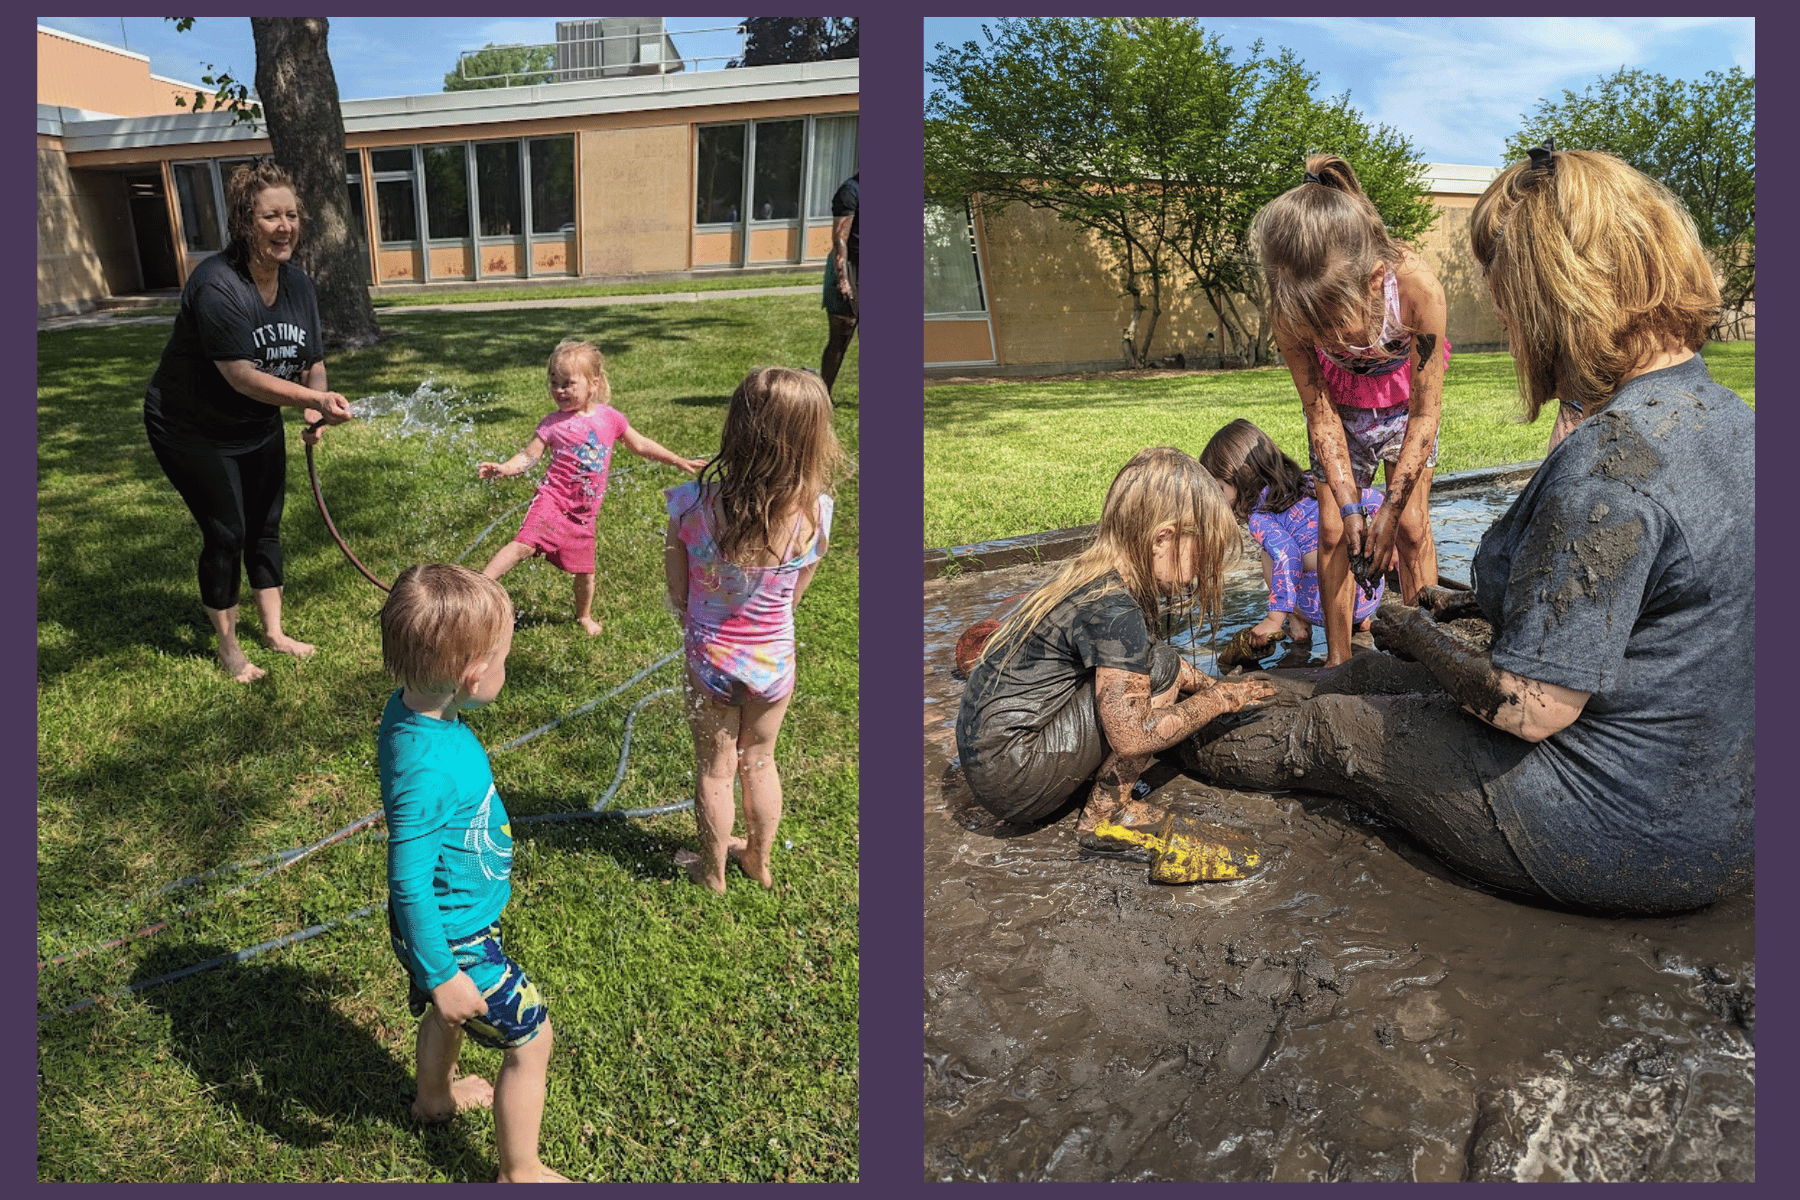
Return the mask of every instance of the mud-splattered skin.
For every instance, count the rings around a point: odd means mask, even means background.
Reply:
[[[1567,726],[1578,716],[1589,694],[1519,676],[1496,667],[1487,651],[1478,651],[1443,628],[1424,607],[1413,607],[1391,598],[1379,607],[1372,623],[1377,644],[1385,649],[1396,650],[1426,665],[1446,691],[1476,717],[1504,731],[1534,743]]]
[[[1172,704],[1151,695],[1149,676],[1103,667],[1096,669],[1096,708],[1110,751],[1097,773],[1094,789],[1081,819],[1081,828],[1091,828],[1096,821],[1123,812],[1130,815],[1126,823],[1139,824],[1163,814],[1153,806],[1129,802],[1133,787],[1156,752],[1178,744],[1217,717],[1273,695],[1275,689],[1264,680],[1224,683],[1209,678],[1184,660],[1177,688],[1196,692]]]

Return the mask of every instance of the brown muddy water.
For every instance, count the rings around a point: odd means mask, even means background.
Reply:
[[[929,1180],[1455,1181],[1470,1180],[1746,1181],[1755,1178],[1754,901],[1749,894],[1676,918],[1605,918],[1505,900],[1458,879],[1391,829],[1328,797],[1220,791],[1159,762],[1148,778],[1161,805],[1251,834],[1271,863],[1249,881],[1169,887],[1150,883],[1143,862],[1090,855],[1075,844],[1073,815],[1037,828],[1000,825],[974,802],[956,772],[953,721],[962,685],[950,675],[955,637],[1003,598],[1041,583],[1053,568],[1027,565],[926,582],[924,624],[924,1177]],[[1511,495],[1433,497],[1442,574],[1464,580],[1474,541]],[[1265,591],[1249,557],[1228,582],[1228,613],[1217,643],[1260,617]],[[1195,643],[1189,655],[1210,670],[1212,651]]]

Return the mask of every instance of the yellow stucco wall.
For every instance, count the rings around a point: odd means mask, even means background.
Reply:
[[[1432,230],[1415,242],[1415,248],[1431,267],[1445,291],[1447,307],[1447,336],[1453,347],[1504,344],[1507,336],[1494,310],[1469,247],[1469,219],[1478,196],[1440,194],[1432,197],[1440,216]]]
[[[91,310],[98,299],[108,294],[100,257],[80,212],[81,201],[60,146],[55,140],[40,138],[37,150],[38,197],[38,273],[37,296],[40,315],[68,313]]]
[[[37,102],[121,116],[165,115],[182,111],[174,102],[178,95],[192,105],[195,89],[180,87],[151,75],[149,60],[143,55],[66,38],[41,29],[37,33]]]
[[[688,270],[692,208],[692,155],[690,127],[686,121],[635,128],[620,127],[582,130],[579,135],[578,155],[582,274],[623,275]]]

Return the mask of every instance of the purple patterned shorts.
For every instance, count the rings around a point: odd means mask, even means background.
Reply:
[[[1408,422],[1408,405],[1404,403],[1392,407],[1372,409],[1333,405],[1343,424],[1355,484],[1359,490],[1372,485],[1379,462],[1398,462]],[[1320,481],[1325,478],[1323,466],[1309,438],[1309,452],[1311,456],[1311,475]],[[1435,467],[1438,460],[1438,438],[1434,436],[1426,463],[1426,467]]]

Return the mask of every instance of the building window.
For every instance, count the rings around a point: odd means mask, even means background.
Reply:
[[[529,140],[528,145],[530,184],[531,226],[533,234],[555,234],[573,231],[575,215],[574,170],[574,140],[572,136]]]
[[[517,236],[522,230],[522,182],[520,176],[520,147],[517,141],[479,143],[475,146],[478,208],[480,216],[480,234],[485,237]]]
[[[467,239],[470,231],[469,210],[469,195],[466,145],[456,144],[424,146],[422,152],[428,237],[434,239]]]
[[[741,206],[746,125],[741,124],[701,127],[698,132],[697,205],[696,224],[735,224],[741,220]]]
[[[211,162],[173,164],[172,169],[181,216],[185,249],[195,254],[221,251],[224,244],[224,224],[221,216],[222,200],[217,190],[214,168]]]
[[[350,151],[345,154],[346,181],[350,208],[353,215],[353,232],[358,245],[366,248],[366,215],[362,182],[360,152]]]
[[[831,215],[831,199],[840,185],[858,170],[858,117],[854,115],[815,118],[812,123],[814,140],[812,151],[809,185],[808,217],[828,219]]]
[[[805,122],[800,120],[755,123],[755,144],[752,218],[758,220],[796,220],[799,215],[803,144]]]
[[[971,316],[985,313],[986,308],[980,274],[978,252],[971,215],[967,203],[950,205],[927,202],[924,206],[924,312],[926,316]]]
[[[417,242],[419,238],[417,197],[413,147],[374,149],[370,154],[371,171],[374,177],[379,242],[384,246]]]

